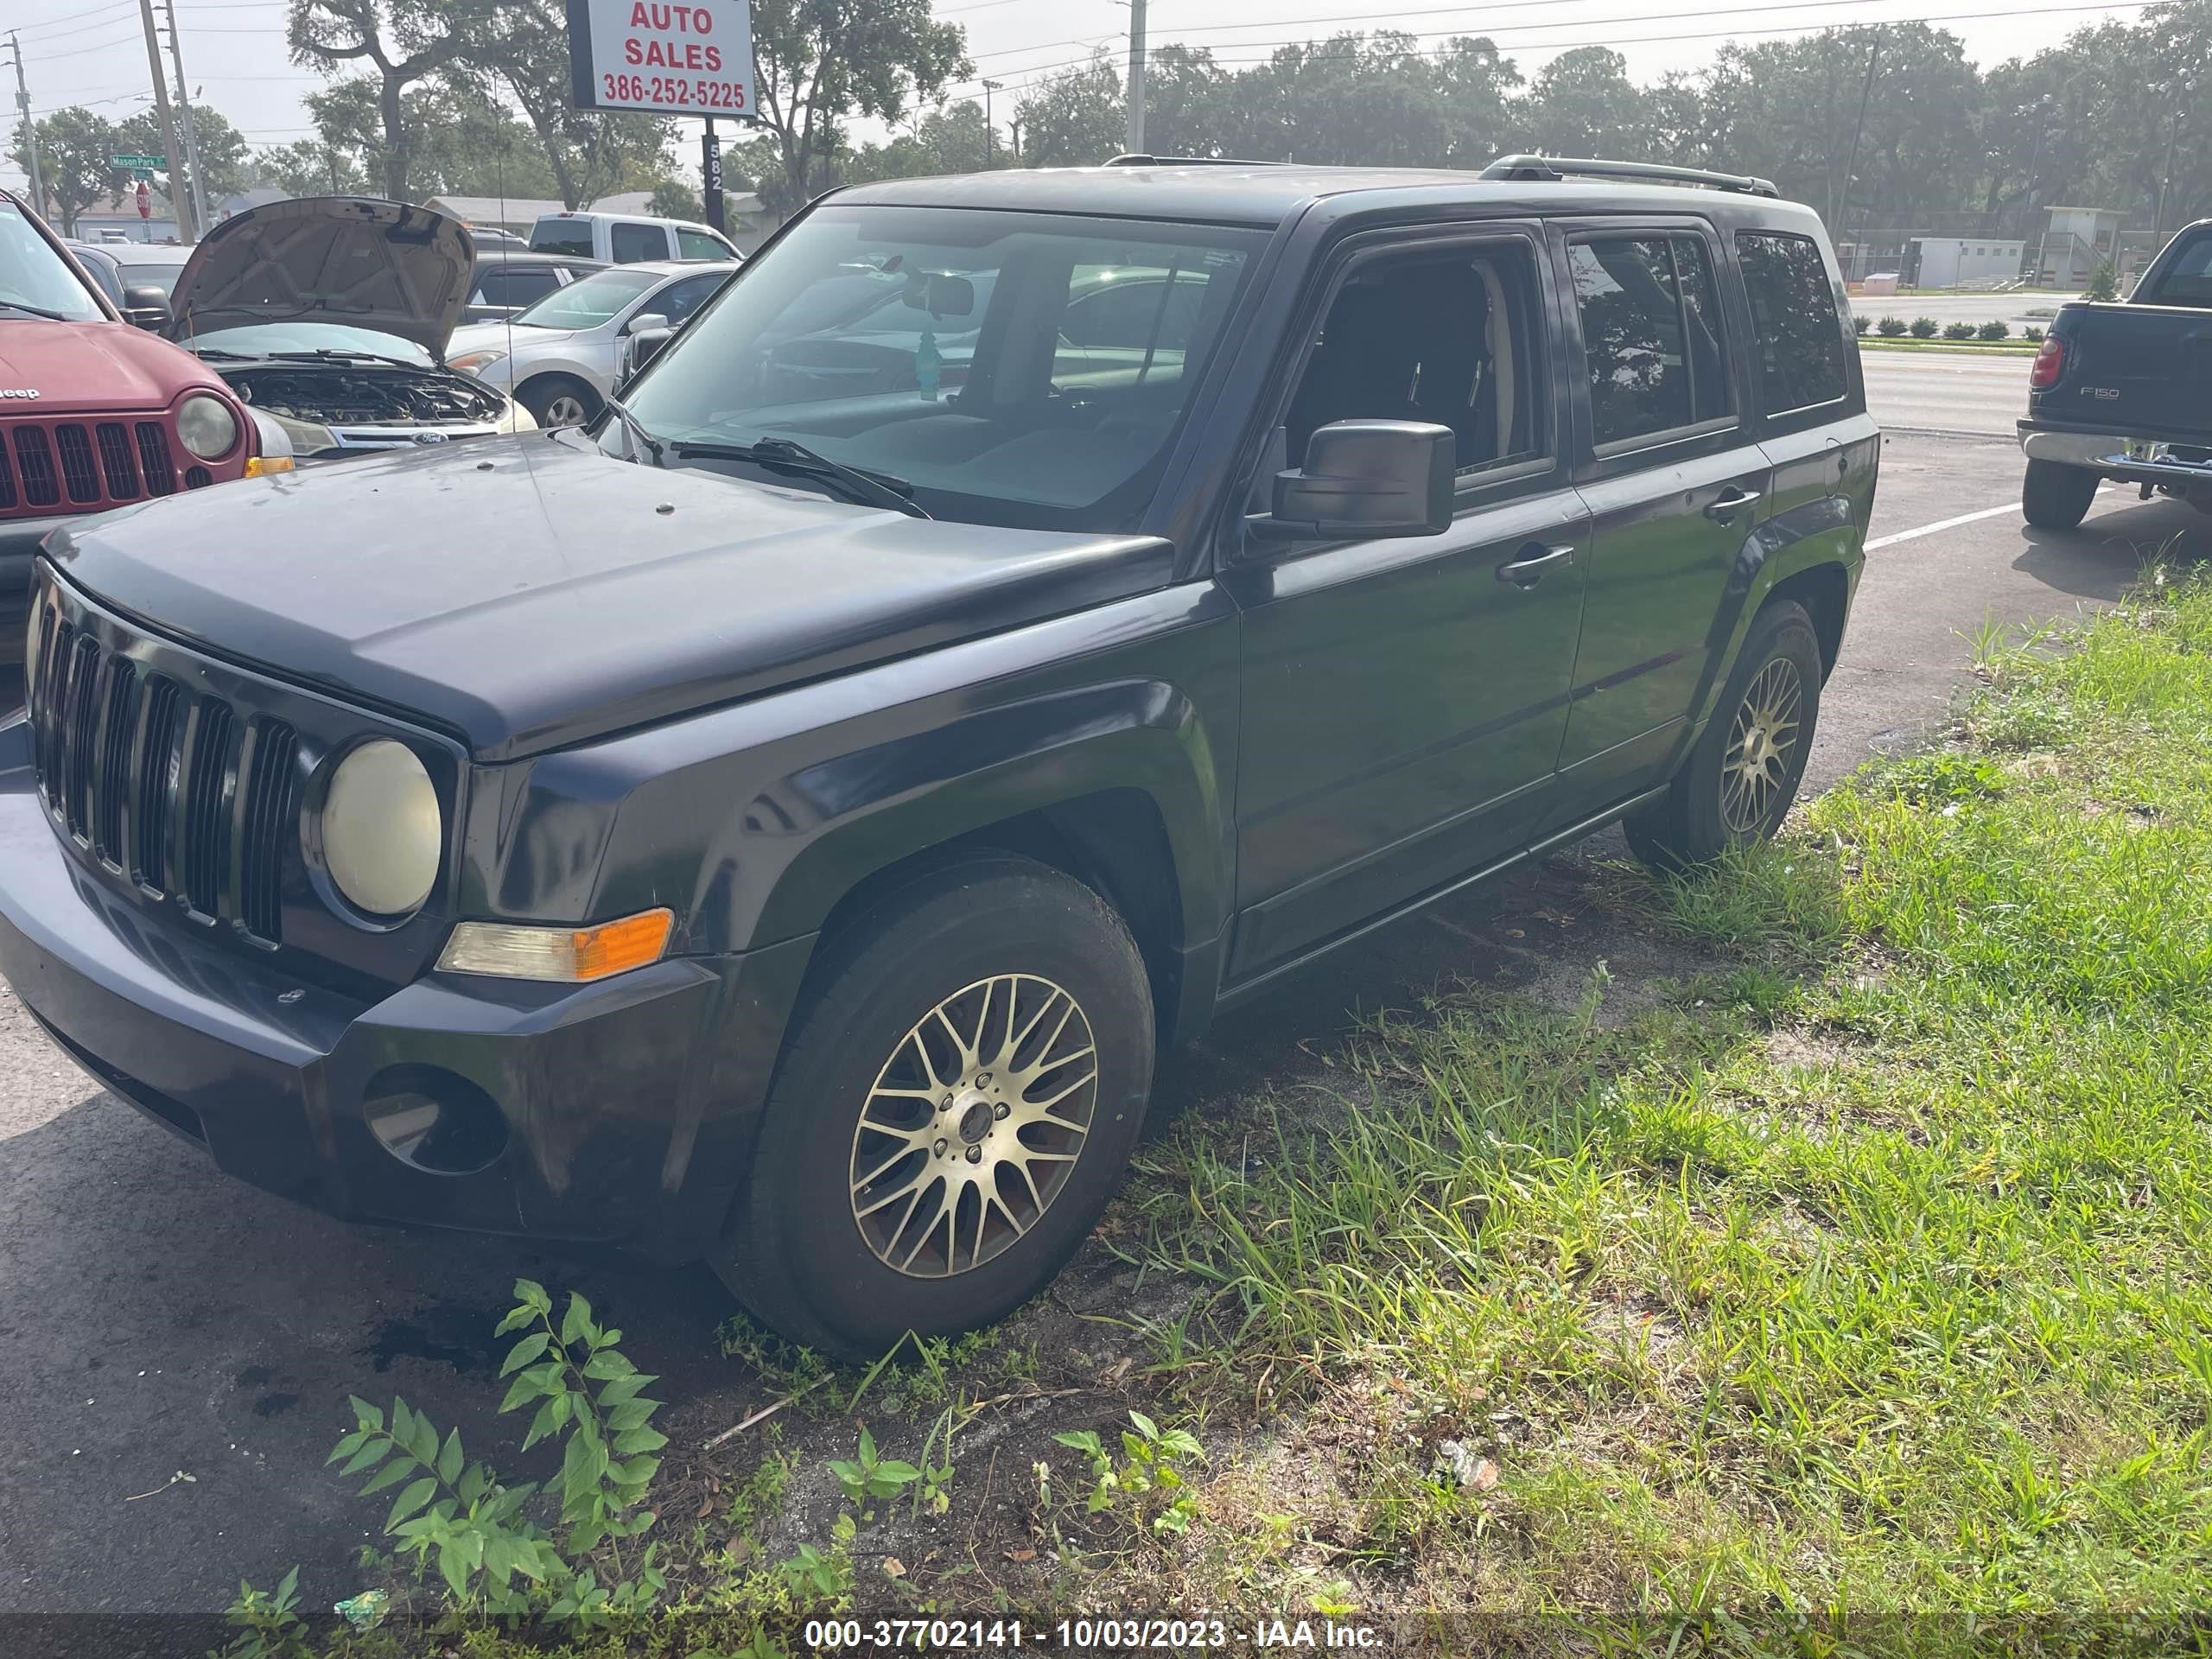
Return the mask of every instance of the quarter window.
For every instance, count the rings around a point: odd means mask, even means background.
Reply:
[[[1581,320],[1592,405],[1593,444],[1599,447],[1647,438],[1725,416],[1731,409],[1721,322],[1708,253],[1698,236],[1653,236],[1589,238],[1569,245],[1570,269]]]
[[[734,257],[734,250],[710,232],[679,226],[676,231],[679,257],[687,260],[726,260]]]
[[[1778,414],[1835,401],[1847,395],[1847,381],[1842,327],[1831,281],[1817,244],[1808,237],[1784,233],[1739,232],[1736,242],[1758,343],[1763,398],[1769,414]]]

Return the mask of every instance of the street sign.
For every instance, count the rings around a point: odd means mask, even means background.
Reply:
[[[136,154],[111,155],[110,166],[118,170],[135,172],[149,172],[162,168],[166,164],[164,158]]]
[[[683,3],[664,3],[659,0],[566,0],[573,102],[578,109],[754,119],[754,64],[748,0],[687,0]]]
[[[143,181],[136,186],[136,201],[137,213],[143,220],[150,219],[151,207],[149,188],[148,184]]]

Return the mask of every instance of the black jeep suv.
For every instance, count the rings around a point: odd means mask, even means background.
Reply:
[[[816,202],[659,353],[595,427],[394,456],[166,500],[58,535],[38,568],[27,716],[0,728],[0,969],[37,1020],[92,1075],[246,1179],[347,1216],[620,1243],[666,1258],[709,1255],[745,1303],[789,1336],[842,1355],[999,1318],[1045,1285],[1094,1223],[1140,1133],[1157,1054],[1321,953],[1426,902],[1619,818],[1644,856],[1685,865],[1774,830],[1792,801],[1859,569],[1878,456],[1835,264],[1817,219],[1756,181],[1580,163],[1503,162],[1484,175],[1129,161],[1126,165],[874,184]],[[822,283],[896,289],[902,324],[813,301]]]

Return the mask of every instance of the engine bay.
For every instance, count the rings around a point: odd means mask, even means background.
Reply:
[[[224,371],[224,377],[245,403],[288,418],[328,426],[393,425],[479,425],[497,422],[505,414],[505,401],[497,391],[458,372],[446,370],[369,367],[353,365],[308,365],[287,364]]]

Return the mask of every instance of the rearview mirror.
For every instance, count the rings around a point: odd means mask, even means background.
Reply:
[[[902,296],[905,304],[911,308],[925,309],[935,318],[965,317],[974,312],[975,289],[971,279],[944,273],[913,273]]]
[[[1451,429],[1437,424],[1387,420],[1345,420],[1325,425],[1311,434],[1302,467],[1279,472],[1274,480],[1270,514],[1249,516],[1245,525],[1254,538],[1272,542],[1382,539],[1441,534],[1451,525],[1456,484],[1455,437]]]
[[[125,287],[122,308],[125,320],[142,328],[157,330],[167,327],[173,318],[172,309],[168,295],[159,286],[149,285]]]

